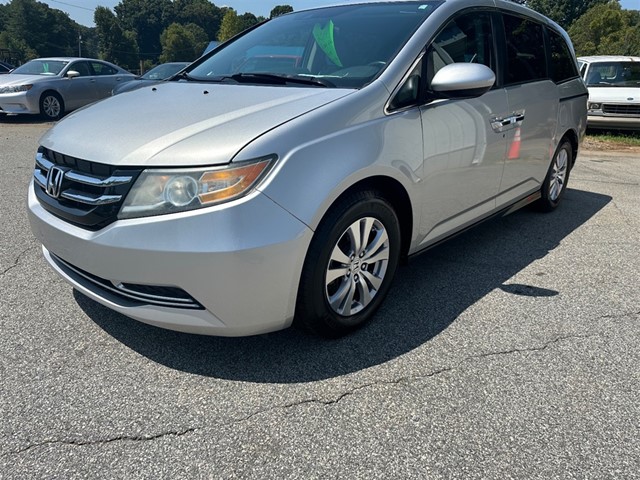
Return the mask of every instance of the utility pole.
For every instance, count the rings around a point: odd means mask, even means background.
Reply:
[[[78,35],[78,56],[81,57],[82,57],[82,49],[81,51],[82,38],[80,32]]]

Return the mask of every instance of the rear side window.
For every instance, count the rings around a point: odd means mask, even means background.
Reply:
[[[94,71],[95,75],[101,76],[104,75],[113,75],[117,74],[117,70],[105,64],[104,64],[97,62],[92,62],[92,67]]]
[[[550,78],[556,83],[561,83],[567,80],[578,77],[578,73],[569,47],[562,36],[551,30],[548,30],[550,43]]]
[[[506,84],[513,84],[530,82],[546,78],[546,59],[544,45],[543,26],[530,20],[505,14],[503,15],[506,40]]]

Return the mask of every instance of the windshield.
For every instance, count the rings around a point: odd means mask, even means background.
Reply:
[[[261,84],[280,76],[297,79],[297,82],[277,83],[283,85],[304,85],[303,79],[315,80],[314,84],[347,88],[360,88],[369,82],[381,72],[420,25],[442,2],[438,1],[348,5],[298,12],[276,18],[258,27],[226,45],[213,55],[188,72],[189,79],[200,81],[252,83],[252,79],[259,79]]]
[[[640,62],[622,61],[617,62],[609,62],[595,63],[590,66],[587,77],[587,85],[595,87],[640,87]]]
[[[43,75],[58,75],[69,62],[60,60],[32,60],[17,68],[10,73],[14,74]]]
[[[175,74],[189,64],[185,62],[183,63],[172,63],[162,64],[155,67],[149,71],[144,74],[141,78],[147,80],[163,80]]]

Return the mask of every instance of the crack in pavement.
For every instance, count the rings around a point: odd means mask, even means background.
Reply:
[[[629,312],[618,314],[611,314],[603,315],[599,318],[615,319],[636,316],[640,315],[640,311],[631,311],[633,312]]]
[[[12,265],[11,265],[5,269],[1,272],[0,273],[0,277],[4,276],[7,273],[14,268],[17,267],[21,259],[24,255],[31,250],[37,249],[39,245],[33,245],[29,247],[20,252],[16,257]]]
[[[310,404],[318,404],[324,406],[336,405],[347,398],[369,388],[386,385],[396,385],[407,384],[417,381],[435,377],[445,373],[452,372],[460,368],[463,364],[475,360],[520,353],[540,352],[563,341],[573,339],[584,339],[599,336],[601,334],[594,334],[586,335],[574,334],[559,336],[538,346],[524,347],[482,353],[465,357],[454,365],[440,368],[426,374],[401,377],[396,379],[371,382],[357,386],[332,398],[326,400],[314,398],[306,399],[261,409],[244,416],[222,424],[222,427],[244,423],[257,416],[279,410],[284,410]],[[29,445],[19,450],[0,455],[2,457],[21,454],[35,448],[48,445],[68,445],[77,446],[102,445],[120,441],[149,441],[168,436],[174,436],[179,437],[196,431],[196,428],[189,428],[179,431],[170,431],[148,436],[130,436],[124,435],[106,439],[84,440],[47,440]]]
[[[103,445],[120,441],[130,441],[134,442],[143,441],[152,441],[163,437],[170,436],[180,437],[189,433],[195,432],[197,428],[188,428],[183,430],[162,432],[154,435],[123,435],[111,438],[88,440],[72,440],[58,439],[46,440],[28,445],[18,450],[4,453],[0,457],[6,457],[10,455],[16,455],[21,454],[35,448],[50,445],[88,446],[97,445]]]
[[[630,218],[627,217],[625,213],[616,202],[613,198],[610,203],[611,203],[614,208],[619,214],[623,219],[626,225],[631,227],[635,227],[632,222]]]
[[[441,374],[454,371],[465,363],[473,360],[518,353],[538,352],[543,351],[553,345],[565,340],[574,339],[585,339],[601,335],[595,334],[583,335],[575,334],[569,335],[559,336],[539,346],[518,348],[514,348],[507,350],[482,353],[466,357],[459,361],[454,366],[444,367],[426,374],[402,377],[395,379],[372,382],[360,385],[340,394],[334,398],[326,400],[312,398],[270,407],[253,412],[241,418],[236,419],[223,425],[224,426],[246,422],[256,416],[278,410],[283,410],[309,404],[319,404],[324,406],[328,406],[337,404],[346,398],[366,389],[373,387],[387,385],[397,385],[409,383],[434,377]]]

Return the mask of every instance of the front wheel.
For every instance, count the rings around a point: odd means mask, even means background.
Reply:
[[[40,110],[41,116],[50,121],[59,120],[64,114],[64,103],[60,95],[55,92],[45,92],[40,99]]]
[[[398,264],[400,252],[400,225],[394,209],[378,192],[366,191],[350,195],[334,206],[319,226],[313,238],[306,258],[299,289],[296,311],[296,323],[311,332],[329,337],[338,337],[357,329],[370,319],[382,302],[389,289]]]
[[[542,211],[549,212],[557,208],[566,189],[569,177],[573,154],[573,150],[569,141],[564,140],[556,151],[542,186],[541,193],[541,198],[537,201],[536,206]]]

